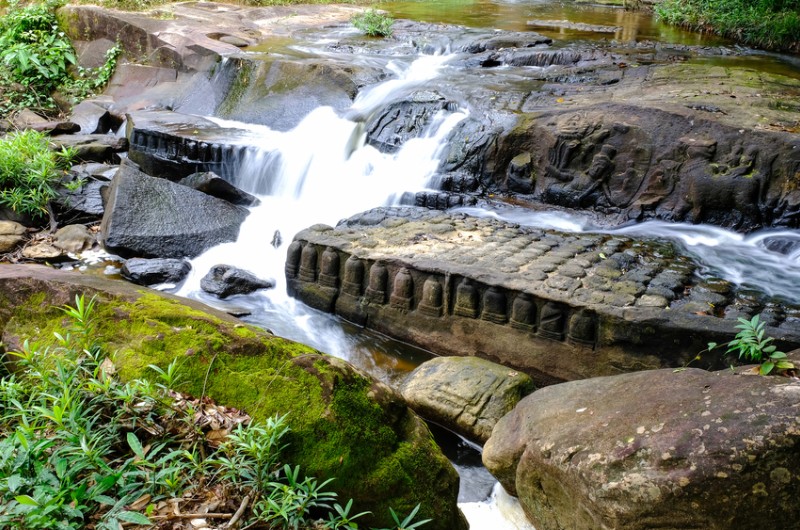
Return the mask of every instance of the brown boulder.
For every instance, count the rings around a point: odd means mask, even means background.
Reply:
[[[576,381],[544,388],[530,395],[499,422],[484,449],[483,462],[509,492],[517,495],[527,515],[538,530],[651,529],[796,529],[800,518],[800,477],[797,472],[800,467],[800,383],[795,379],[741,375],[728,370],[716,372],[689,369],[653,371]]]

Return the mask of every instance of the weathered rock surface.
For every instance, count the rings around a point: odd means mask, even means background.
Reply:
[[[5,253],[13,250],[24,241],[27,230],[24,226],[17,222],[0,220],[0,253]]]
[[[124,278],[134,283],[147,286],[168,283],[178,284],[188,275],[191,270],[191,264],[186,260],[170,258],[155,258],[151,259],[141,258],[132,258],[125,261],[121,269],[121,273]]]
[[[36,266],[3,265],[0,270],[0,327],[3,345],[8,348],[19,347],[24,337],[45,347],[53,339],[53,331],[63,331],[64,315],[57,307],[74,303],[75,295],[97,296],[97,345],[113,353],[119,375],[125,380],[153,375],[147,364],[165,366],[178,356],[186,383],[182,390],[198,397],[202,392],[219,402],[242,409],[260,421],[277,414],[286,414],[291,429],[284,457],[312,477],[336,477],[336,489],[342,497],[357,499],[353,509],[373,511],[366,524],[380,527],[389,526],[389,506],[406,511],[421,502],[421,516],[435,519],[428,526],[437,530],[466,530],[466,525],[457,507],[458,476],[432,440],[427,426],[404,403],[396,392],[343,361],[254,328],[201,304],[123,282]]]
[[[50,139],[51,146],[56,149],[69,148],[73,149],[75,153],[75,160],[84,162],[119,163],[119,153],[123,152],[128,150],[128,143],[127,139],[108,134],[82,134],[80,135],[63,135],[54,137]]]
[[[101,233],[104,246],[109,251],[124,257],[159,257],[180,258],[197,256],[205,250],[220,243],[235,240],[241,224],[248,214],[247,210],[190,188],[173,183],[165,179],[151,177],[124,164],[116,175],[109,189],[106,209],[101,226]]]
[[[290,293],[308,304],[383,333],[445,355],[475,355],[524,371],[539,384],[669,366],[681,366],[712,341],[721,343],[732,338],[737,317],[758,314],[772,326],[767,332],[784,342],[783,347],[800,344],[800,327],[792,307],[775,312],[776,301],[765,295],[739,289],[723,280],[700,276],[697,262],[670,242],[605,234],[571,234],[531,228],[460,213],[444,213],[415,208],[378,208],[350,218],[334,229],[320,224],[300,232],[287,251],[286,274]]]
[[[109,185],[108,181],[100,180],[93,177],[85,178],[78,188],[73,190],[60,189],[56,201],[63,213],[71,217],[80,217],[97,218],[102,216],[105,210],[102,196],[103,190]]]
[[[497,421],[512,410],[523,397],[533,391],[533,381],[524,374],[476,357],[438,357],[425,362],[410,374],[401,388],[402,395],[408,404],[419,414],[482,444],[487,441]]]
[[[53,245],[61,250],[72,253],[77,253],[88,249],[92,247],[96,241],[96,237],[85,225],[73,224],[62,227],[53,234]]]
[[[59,10],[59,17],[79,51],[82,60],[91,60],[92,49],[105,50],[110,42],[119,42],[123,49],[123,59],[106,91],[116,99],[116,109],[125,112],[146,109],[168,109],[202,115],[210,114],[265,124],[277,129],[291,128],[309,111],[321,104],[338,107],[349,106],[358,87],[374,81],[376,73],[351,65],[333,66],[324,60],[313,62],[276,59],[265,54],[266,62],[241,52],[241,47],[254,45],[271,37],[285,38],[295,33],[336,23],[345,23],[358,9],[350,6],[274,6],[262,8],[205,2],[188,2],[159,7],[152,12],[124,12],[89,6],[69,5]],[[145,61],[146,65],[130,64]]]
[[[728,370],[713,373],[691,368],[683,371],[660,370],[571,382],[540,389],[529,396],[499,422],[484,448],[483,462],[509,492],[516,494],[536,530],[652,529],[681,530],[773,529],[795,529],[800,518],[800,480],[796,472],[800,469],[800,382],[788,378],[738,375]]]
[[[212,267],[210,270],[201,280],[200,286],[203,291],[216,295],[223,298],[238,294],[247,294],[262,289],[274,288],[274,281],[260,279],[252,273],[229,265],[220,264]]]
[[[108,110],[113,106],[113,100],[108,96],[100,96],[82,101],[73,107],[71,112],[70,121],[79,125],[81,134],[106,134],[110,132],[115,133],[120,128],[125,118]]]
[[[260,200],[256,197],[234,186],[212,172],[203,172],[190,175],[179,181],[179,184],[187,186],[207,194],[240,206],[256,206],[260,204]]]

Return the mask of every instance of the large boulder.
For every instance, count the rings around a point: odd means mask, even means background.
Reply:
[[[797,473],[800,468],[800,383],[796,379],[741,375],[730,370],[716,372],[688,369],[651,371],[570,382],[541,389],[521,401],[516,409],[499,421],[484,449],[483,462],[509,492],[518,496],[525,512],[538,530],[651,529],[794,529],[800,519],[800,477]]]
[[[425,362],[412,372],[401,389],[404,399],[418,413],[475,441],[485,444],[498,420],[513,409],[520,399],[534,390],[532,379],[523,373],[477,357],[438,357]]]
[[[44,347],[54,342],[54,331],[63,331],[64,314],[57,306],[73,304],[76,293],[97,297],[95,328],[98,346],[116,353],[114,359],[119,375],[125,380],[154,376],[148,365],[165,366],[177,357],[186,383],[180,389],[193,396],[207,395],[220,403],[245,410],[258,421],[279,414],[287,414],[290,431],[284,460],[297,465],[309,476],[337,478],[331,485],[344,499],[355,498],[354,509],[373,512],[363,520],[370,526],[386,527],[390,524],[389,507],[406,514],[419,502],[421,516],[434,519],[425,527],[437,530],[466,530],[466,526],[457,507],[458,475],[433,441],[426,424],[407,407],[397,393],[344,361],[319,353],[306,346],[276,337],[201,304],[122,282],[38,266],[7,265],[0,268],[0,328],[5,349],[18,349],[26,338]]]
[[[169,257],[174,258],[193,257],[218,244],[235,240],[241,224],[249,213],[246,209],[170,181],[149,176],[128,165],[122,165],[109,188],[106,209],[101,226],[102,237],[106,249],[124,257]]]

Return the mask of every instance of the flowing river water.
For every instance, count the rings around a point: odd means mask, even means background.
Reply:
[[[403,193],[424,190],[431,184],[448,133],[468,114],[466,110],[441,113],[421,137],[407,141],[396,153],[382,153],[367,144],[363,117],[423,87],[434,86],[448,68],[449,55],[382,58],[389,80],[362,90],[348,112],[338,113],[328,107],[317,108],[292,130],[283,133],[258,125],[214,119],[219,125],[254,130],[262,140],[249,148],[233,184],[260,197],[262,205],[252,208],[236,242],[219,245],[193,260],[193,271],[177,294],[202,300],[211,305],[234,312],[249,313],[245,320],[349,361],[391,384],[432,355],[349,325],[332,316],[311,309],[287,296],[283,271],[287,246],[296,232],[315,223],[334,225],[341,219],[370,208],[397,203]],[[800,234],[796,231],[771,231],[745,236],[714,227],[652,222],[613,229],[617,232],[672,239],[682,244],[704,264],[706,273],[800,302]],[[479,449],[465,441],[440,432],[450,456],[462,476],[461,505],[473,528],[530,529],[514,499],[504,494],[480,464]],[[469,11],[462,2],[443,2],[440,11],[430,11],[431,3],[395,2],[385,6],[398,16],[453,21],[448,9],[456,10],[463,19],[455,22],[520,30],[520,8],[538,6],[554,18],[575,18],[575,13],[549,13],[559,5],[540,2],[470,2],[478,11]],[[276,281],[276,288],[221,301],[200,291],[200,278],[217,263],[231,264]],[[463,209],[471,215],[500,217],[510,222],[574,232],[609,230],[593,225],[589,218],[567,213],[535,212],[510,207],[501,209]],[[618,38],[630,38],[632,32],[648,38],[682,42],[700,37],[658,25],[648,17],[607,8],[570,7],[588,13],[592,22],[618,24],[629,33]]]

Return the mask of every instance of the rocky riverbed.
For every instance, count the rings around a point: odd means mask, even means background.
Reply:
[[[59,12],[88,67],[119,38],[125,56],[105,95],[78,105],[69,121],[54,123],[24,113],[8,125],[50,131],[54,144],[74,146],[80,159],[54,212],[61,230],[41,231],[27,218],[0,223],[0,242],[7,261],[73,262],[81,252],[100,247],[129,260],[122,272],[131,280],[147,285],[183,281],[191,258],[221,243],[232,242],[271,186],[244,183],[244,161],[268,149],[255,126],[288,132],[322,104],[357,124],[349,149],[361,142],[385,153],[399,153],[443,117],[460,117],[443,145],[429,190],[397,190],[406,206],[357,212],[337,225],[313,225],[297,234],[263,233],[259,245],[286,249],[285,278],[289,293],[310,306],[442,355],[477,356],[498,366],[422,368],[415,376],[434,379],[412,401],[425,415],[487,444],[486,462],[508,491],[519,494],[528,517],[540,528],[758,528],[765,510],[779,528],[792,528],[797,515],[794,449],[798,440],[796,379],[681,369],[689,362],[716,369],[730,359],[695,356],[711,342],[731,341],[738,318],[758,316],[783,350],[800,346],[800,308],[781,294],[743,287],[710,273],[701,259],[665,239],[533,228],[447,210],[464,205],[542,210],[552,207],[587,213],[600,227],[651,219],[708,223],[743,231],[798,227],[800,162],[800,75],[792,58],[780,59],[782,68],[759,68],[761,54],[740,47],[601,38],[615,27],[557,20],[559,29],[593,36],[566,43],[550,36],[555,22],[535,18],[527,31],[503,31],[399,20],[390,39],[367,39],[346,22],[358,8],[302,5],[260,9],[191,1],[146,13],[121,13],[88,6],[67,6]],[[49,273],[4,267],[2,280],[12,294],[2,307],[4,337],[15,338],[31,291],[48,283],[108,293],[110,288]],[[433,449],[433,464],[400,466],[438,498],[436,528],[460,527],[452,475]],[[449,54],[437,72],[398,94],[387,89],[378,105],[358,96],[399,77],[396,63],[427,54]],[[273,288],[276,282],[223,264],[202,273],[210,296],[228,297]],[[394,392],[380,388],[380,405],[402,444],[419,444],[423,429]],[[378,385],[359,373],[334,363],[343,385]],[[491,389],[454,388],[436,377],[451,374]],[[515,403],[532,390],[523,373],[544,388]],[[341,187],[330,198],[362,191]],[[64,303],[60,286],[51,300]]]

